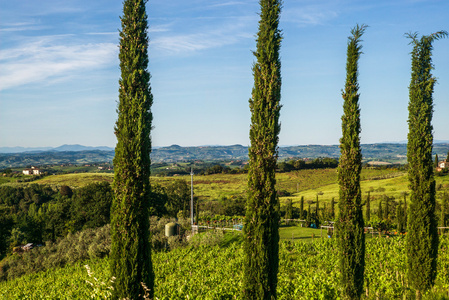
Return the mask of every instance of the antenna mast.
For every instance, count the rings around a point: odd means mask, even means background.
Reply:
[[[194,219],[194,215],[193,198],[193,177],[194,173],[193,172],[193,168],[191,168],[191,174],[190,172],[191,178],[191,204],[190,202],[191,206],[191,213],[190,215],[191,219],[191,223],[192,229],[193,231]]]

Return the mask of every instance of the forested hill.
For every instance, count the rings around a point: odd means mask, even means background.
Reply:
[[[104,162],[111,162],[114,156],[114,150],[86,150],[84,151],[41,151],[14,153],[0,153],[0,168],[17,167],[23,167],[33,165],[37,166],[55,164],[80,164]],[[240,145],[224,146],[209,146],[183,147],[176,145],[171,146],[155,148],[151,154],[153,162],[171,162],[200,160],[205,161],[248,160],[248,147]],[[384,161],[394,163],[406,163],[406,144],[393,143],[385,144],[366,144],[362,145],[363,161]],[[279,159],[298,158],[310,158],[327,157],[338,158],[340,154],[339,145],[303,145],[299,146],[287,146],[279,148]],[[449,150],[449,143],[438,143],[434,145],[434,154],[438,154],[441,159],[445,158]]]

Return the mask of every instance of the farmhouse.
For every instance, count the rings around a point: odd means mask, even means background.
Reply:
[[[436,169],[437,171],[441,171],[445,169],[449,169],[449,162],[447,160],[448,159],[438,162],[438,167]]]
[[[40,175],[42,173],[41,170],[35,167],[31,167],[30,169],[25,169],[22,171],[24,175]]]

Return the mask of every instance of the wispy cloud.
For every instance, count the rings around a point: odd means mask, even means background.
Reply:
[[[197,32],[178,34],[167,34],[160,36],[150,37],[150,42],[151,46],[164,52],[164,54],[178,54],[198,51],[225,46],[237,43],[243,39],[253,38],[254,34],[247,32],[249,19],[245,18],[229,18],[225,24],[220,24],[218,28],[215,23],[212,28],[206,29],[207,27],[206,23],[194,30]]]
[[[116,44],[110,43],[69,44],[66,39],[60,36],[48,36],[39,38],[34,41],[28,42],[16,47],[0,51],[0,63],[2,66],[0,72],[0,90],[5,90],[11,88],[20,86],[31,83],[36,83],[56,78],[60,79],[70,76],[75,72],[90,70],[103,67],[113,62],[117,55],[117,48]]]
[[[34,21],[28,21],[26,22],[22,22],[6,23],[2,24],[0,28],[0,32],[11,32],[26,31],[30,31],[41,30],[46,28],[48,27],[44,26],[38,22]]]
[[[301,26],[320,25],[325,23],[330,20],[335,18],[339,15],[338,10],[334,5],[330,4],[324,5],[306,5],[298,7],[293,7],[283,11],[283,14],[281,19],[287,22],[295,23]]]
[[[229,2],[224,2],[212,5],[209,7],[217,7],[230,6],[241,5],[248,4],[242,1],[227,1]]]

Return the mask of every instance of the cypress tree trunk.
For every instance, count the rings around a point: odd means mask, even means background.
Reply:
[[[409,128],[407,149],[408,171],[410,194],[410,201],[408,218],[407,247],[407,255],[408,277],[410,285],[416,290],[416,296],[421,295],[433,286],[436,276],[438,245],[437,220],[435,214],[435,182],[433,172],[432,150],[433,142],[432,125],[433,101],[432,97],[435,80],[431,73],[432,65],[431,58],[432,42],[448,34],[442,31],[418,39],[416,33],[408,35],[413,46],[412,57],[412,67],[411,82],[409,88],[409,116],[408,120]]]
[[[154,276],[152,268],[149,232],[150,182],[149,183],[151,142],[150,135],[152,116],[150,110],[153,100],[149,83],[150,75],[147,69],[148,63],[148,39],[147,34],[148,26],[144,0],[125,0],[121,19],[122,27],[120,34],[120,61],[121,77],[119,81],[119,89],[118,120],[116,121],[115,132],[117,139],[114,161],[114,182],[113,186],[115,195],[111,210],[111,229],[112,241],[110,259],[111,274],[115,276],[114,297],[121,299],[125,298],[132,299],[141,298],[145,293],[142,283],[149,289],[149,298],[153,297],[153,286]]]
[[[250,137],[251,145],[249,150],[248,194],[244,233],[245,239],[244,243],[245,255],[244,262],[243,299],[276,299],[277,278],[279,259],[279,201],[276,194],[275,185],[275,172],[278,153],[278,137],[280,130],[279,118],[281,105],[280,104],[281,79],[279,51],[282,37],[278,28],[281,6],[281,0],[260,0],[261,11],[257,39],[257,49],[254,53],[257,60],[253,67],[254,85],[249,103],[252,114],[251,118]]]
[[[360,116],[358,87],[358,61],[361,51],[360,39],[366,27],[358,25],[350,31],[352,35],[348,38],[347,59],[346,69],[347,73],[345,88],[342,95],[344,100],[343,108],[344,112],[342,119],[342,137],[340,141],[341,154],[338,169],[338,178],[340,189],[339,195],[340,197],[339,203],[340,213],[338,221],[338,240],[340,260],[341,281],[343,296],[346,299],[359,299],[363,291],[365,256],[365,247],[364,224],[362,209],[360,182],[361,164],[362,156],[360,146]]]

